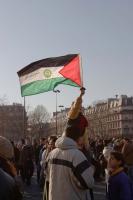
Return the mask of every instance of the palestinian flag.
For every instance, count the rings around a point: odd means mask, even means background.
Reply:
[[[19,71],[18,74],[20,80],[21,88],[21,92],[22,96],[28,96],[54,90],[54,89],[57,85],[62,84],[69,85],[77,87],[82,87],[82,71],[80,63],[80,56],[77,54],[72,54],[68,55],[59,57],[48,58],[41,60],[35,62],[30,64]]]

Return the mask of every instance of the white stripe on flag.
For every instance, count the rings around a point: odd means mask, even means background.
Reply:
[[[46,68],[41,68],[26,75],[20,77],[20,82],[21,86],[37,81],[41,80],[50,79],[56,78],[58,77],[62,77],[62,75],[58,72],[64,67],[44,67]]]

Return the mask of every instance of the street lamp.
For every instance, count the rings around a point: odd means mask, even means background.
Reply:
[[[59,108],[64,108],[64,106],[63,105],[59,105]]]
[[[23,112],[23,136],[25,139],[26,133],[26,104],[25,97],[24,95],[24,99]]]
[[[64,106],[62,105],[57,106],[61,109],[60,112],[60,125],[59,123],[60,127],[60,132],[62,135],[63,125],[63,115],[62,117],[63,113],[62,113]]]
[[[53,91],[56,95],[56,136],[58,133],[57,120],[57,112],[58,100],[57,102],[58,98],[57,100],[57,94],[60,93],[60,90],[53,90]]]

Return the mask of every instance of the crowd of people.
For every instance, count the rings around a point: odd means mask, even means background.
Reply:
[[[41,138],[39,142],[36,140],[31,141],[28,137],[24,140],[23,138],[20,143],[15,143],[1,136],[0,137],[0,200],[21,200],[23,197],[21,189],[20,178],[21,176],[22,183],[30,187],[33,174],[35,171],[37,184],[43,190],[43,200],[95,200],[94,193],[94,188],[95,182],[105,182],[106,186],[106,200],[133,200],[133,140],[126,138],[100,139],[101,138],[89,139],[86,130],[88,123],[82,112],[81,106],[82,104],[82,97],[84,94],[84,88],[80,95],[72,105],[68,115],[68,119],[67,124],[62,136],[51,136],[47,138]]]

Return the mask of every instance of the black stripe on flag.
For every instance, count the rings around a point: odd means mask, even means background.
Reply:
[[[40,60],[32,63],[28,65],[19,71],[17,72],[19,77],[30,73],[34,71],[43,67],[53,67],[64,66],[71,62],[74,58],[78,56],[78,54],[71,54],[67,55],[58,57],[53,57]]]

